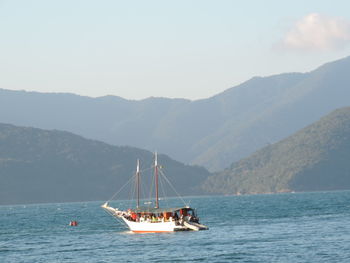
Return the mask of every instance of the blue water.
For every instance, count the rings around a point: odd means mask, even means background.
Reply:
[[[0,206],[0,262],[161,262],[350,262],[350,190],[341,192],[305,193],[222,197],[191,197],[191,206],[197,207],[201,222],[209,226],[211,230],[196,232],[184,232],[160,234],[131,234],[117,221],[100,208],[101,202],[4,206]],[[68,227],[69,221],[76,219],[79,223],[79,227]],[[115,205],[126,206],[125,201]]]

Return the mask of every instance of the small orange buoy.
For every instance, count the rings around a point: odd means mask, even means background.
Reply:
[[[78,226],[78,222],[76,221],[70,221],[69,226]]]

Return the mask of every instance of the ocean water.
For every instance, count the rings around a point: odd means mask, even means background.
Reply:
[[[350,191],[326,192],[265,195],[212,197],[190,197],[192,207],[196,207],[202,223],[210,226],[208,231],[153,234],[133,234],[126,231],[125,227],[100,208],[101,202],[0,206],[0,263],[17,262],[165,262],[350,262]],[[68,222],[76,219],[79,223],[78,227],[69,227]],[[118,207],[127,206],[126,201],[113,203]]]

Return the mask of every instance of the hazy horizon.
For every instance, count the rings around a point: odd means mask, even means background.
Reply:
[[[207,98],[239,84],[255,76],[266,76],[288,72],[308,72],[327,62],[336,60],[350,55],[350,25],[349,2],[344,0],[326,3],[313,0],[306,2],[299,0],[288,3],[272,0],[257,3],[253,1],[238,2],[234,1],[187,1],[167,2],[154,0],[145,2],[141,1],[52,1],[13,1],[5,0],[0,2],[0,31],[2,38],[0,45],[0,88],[6,89],[45,92],[70,93],[92,97],[112,95],[128,99],[137,100],[151,97],[184,98],[194,100]]]

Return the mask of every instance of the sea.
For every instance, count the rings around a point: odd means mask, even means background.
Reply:
[[[186,197],[185,201],[190,203],[191,207],[196,207],[201,222],[209,227],[208,231],[165,233],[134,234],[127,231],[126,227],[99,207],[104,202],[92,202],[16,205],[0,206],[0,263],[42,262],[193,262],[350,262],[350,191],[329,192],[295,193],[231,196]],[[127,207],[131,201],[113,201],[115,207]],[[78,220],[78,226],[74,227],[68,225],[71,220]],[[175,205],[177,201],[173,199],[171,205]]]

